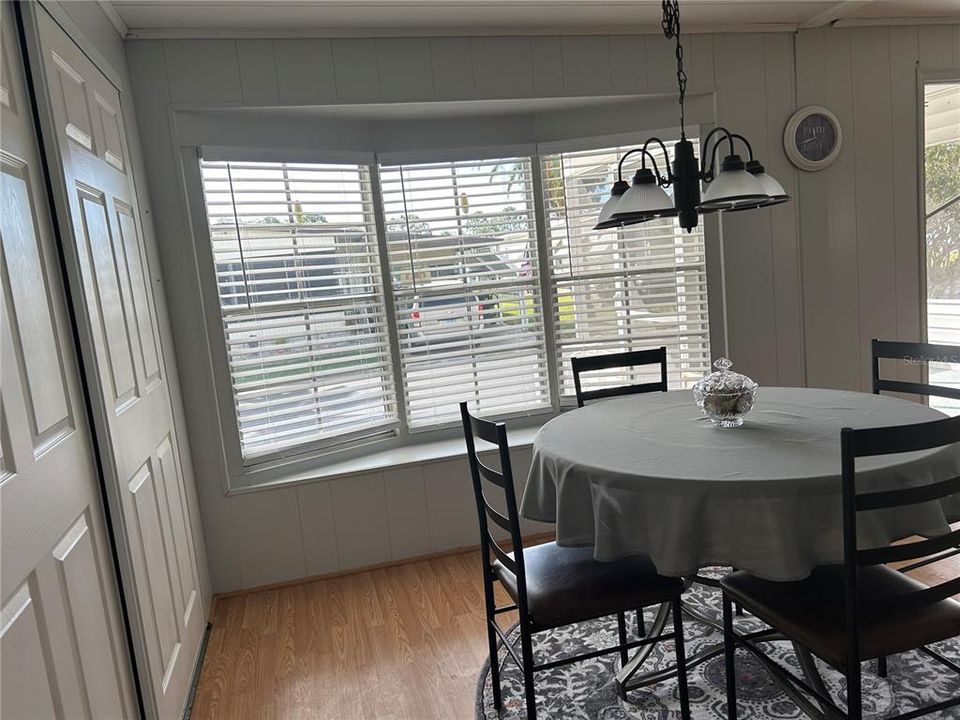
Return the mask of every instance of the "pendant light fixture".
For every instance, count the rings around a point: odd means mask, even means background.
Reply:
[[[702,143],[700,163],[696,157],[693,145],[685,136],[685,97],[687,78],[683,66],[683,49],[680,39],[679,0],[662,0],[663,17],[662,25],[665,38],[676,40],[677,78],[679,93],[681,139],[674,146],[674,161],[666,164],[662,174],[649,147],[658,145],[665,158],[670,158],[666,147],[660,138],[649,138],[642,147],[632,149],[625,153],[619,162],[617,180],[612,187],[611,195],[602,208],[594,229],[604,229],[635,224],[658,218],[677,216],[681,226],[689,232],[698,225],[699,215],[719,211],[735,211],[760,208],[785,202],[790,199],[779,182],[769,175],[755,157],[747,139],[720,126],[711,130]],[[628,157],[637,153],[642,155],[641,168],[634,174],[632,185],[623,180],[623,164]],[[745,162],[737,152],[736,142],[745,146],[749,160]],[[717,155],[725,143],[727,152],[716,170]],[[672,199],[665,190],[668,186],[674,191]],[[701,181],[705,186],[702,200],[700,189]]]

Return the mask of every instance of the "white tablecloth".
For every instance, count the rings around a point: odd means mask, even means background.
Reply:
[[[530,519],[556,523],[558,543],[563,546],[594,545],[597,560],[610,560],[637,552],[648,555],[663,575],[686,576],[707,565],[732,565],[772,580],[801,580],[816,566],[842,560],[841,483],[839,437],[841,428],[915,423],[943,417],[939,412],[907,400],[852,392],[791,388],[760,388],[754,408],[740,429],[718,429],[701,415],[689,391],[635,395],[596,403],[553,419],[535,437],[533,460],[520,511]],[[860,492],[931,483],[960,475],[960,446],[942,450],[858,460],[858,484]],[[960,518],[960,502],[955,499],[902,509],[859,514],[861,547],[881,545],[915,533],[941,534],[949,523]]]

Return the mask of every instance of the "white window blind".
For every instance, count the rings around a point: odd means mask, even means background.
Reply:
[[[412,430],[458,420],[458,401],[469,400],[474,411],[492,416],[526,412],[550,406],[541,302],[539,291],[531,158],[514,158],[383,166],[380,174],[386,220],[388,253],[396,308],[407,421]]]
[[[341,164],[200,161],[230,377],[243,457],[248,460],[295,449],[335,445],[393,432],[397,418],[369,170],[365,165]]]
[[[591,229],[615,179],[619,157],[630,148],[618,147],[547,155],[541,157],[551,277],[551,288],[561,392],[567,399],[575,394],[570,358],[667,346],[669,387],[688,387],[709,370],[710,358],[706,275],[702,224],[688,235],[672,217],[623,228],[598,231]],[[583,389],[660,379],[658,367],[645,371],[613,370],[582,375]],[[663,173],[665,160],[660,150],[653,152]],[[627,181],[638,165],[639,161],[623,169]]]

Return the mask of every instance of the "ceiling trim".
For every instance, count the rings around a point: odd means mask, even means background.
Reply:
[[[858,27],[881,26],[905,26],[928,25],[960,25],[960,18],[956,17],[944,16],[946,17],[926,17],[878,18],[856,18],[838,19],[831,24],[835,27]]]
[[[844,0],[834,3],[823,10],[816,12],[806,20],[800,23],[800,28],[814,28],[829,24],[841,17],[844,12],[854,11],[866,5],[870,4],[873,0]]]
[[[567,25],[512,29],[503,27],[459,26],[423,28],[386,27],[278,29],[272,30],[222,30],[179,28],[131,28],[126,35],[127,39],[157,40],[174,39],[235,39],[258,38],[302,38],[306,37],[345,38],[435,37],[454,36],[476,37],[481,36],[581,36],[604,35],[662,35],[662,27],[658,24],[629,26],[602,26],[574,29]],[[749,33],[765,33],[796,32],[797,26],[792,23],[770,23],[768,24],[706,25],[684,30],[684,34]]]
[[[97,4],[107,17],[121,38],[124,39],[129,35],[129,28],[118,11],[113,4],[111,0],[97,0]]]

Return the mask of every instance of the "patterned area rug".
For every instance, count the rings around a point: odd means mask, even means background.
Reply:
[[[539,720],[678,720],[680,715],[676,681],[669,681],[629,693],[625,702],[616,693],[614,675],[619,668],[619,655],[614,654],[536,673],[537,713]],[[864,663],[864,702],[865,718],[889,718],[921,706],[960,695],[960,677],[925,656],[913,651],[888,660],[888,679],[876,677],[874,663]],[[806,717],[750,654],[741,649],[736,656],[739,720],[790,720]],[[608,618],[534,635],[534,652],[539,662],[612,646],[617,642],[616,619]],[[695,720],[727,720],[724,661],[722,654],[688,672],[692,715]],[[501,677],[504,707],[499,720],[526,720],[521,673],[511,659],[507,659]],[[722,642],[722,633],[707,624],[685,617],[684,633],[688,658],[705,646]],[[721,620],[720,591],[696,583],[683,598],[705,617]],[[492,700],[489,666],[486,662],[479,677],[476,704],[476,720],[498,720]],[[799,675],[799,665],[790,643],[779,642],[766,645],[777,661]],[[839,673],[817,662],[834,699],[845,707],[845,681]],[[673,642],[657,645],[645,665],[652,670],[674,664]],[[960,639],[933,646],[951,660],[960,661]],[[749,616],[736,618],[736,629],[742,633],[763,629],[764,624]],[[959,720],[960,708],[953,708],[923,717],[933,720]],[[647,609],[647,623],[652,621],[653,609]],[[627,617],[636,632],[632,612]],[[519,638],[515,628],[510,637]]]

